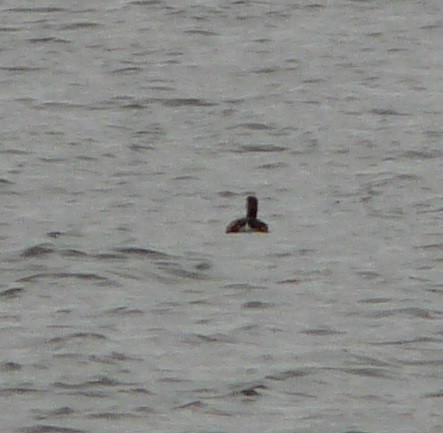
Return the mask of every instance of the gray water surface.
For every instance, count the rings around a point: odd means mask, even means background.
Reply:
[[[0,431],[30,433],[119,433],[123,432],[268,433],[442,433],[443,425],[443,5],[440,0],[416,1],[167,1],[160,0],[68,2],[10,0],[0,5]],[[270,227],[270,235],[224,235],[227,222],[244,215],[245,197],[255,193],[260,201],[259,215]]]

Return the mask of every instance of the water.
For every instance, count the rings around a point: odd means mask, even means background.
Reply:
[[[0,126],[0,272],[0,424],[4,432],[269,432],[296,433],[365,432],[442,432],[443,358],[442,186],[443,28],[441,1],[381,1],[174,2],[140,1],[49,2],[4,1],[0,9]],[[270,235],[224,235],[227,222],[244,214],[244,199],[253,192],[260,200],[259,217],[270,225]]]

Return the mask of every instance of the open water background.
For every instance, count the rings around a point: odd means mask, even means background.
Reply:
[[[44,433],[158,432],[221,433],[443,432],[443,3],[439,0],[164,1],[160,0],[46,1],[3,0],[0,6],[0,421],[1,432]],[[259,217],[270,225],[270,235],[224,235],[226,223],[244,214],[244,199],[251,192],[260,198]]]

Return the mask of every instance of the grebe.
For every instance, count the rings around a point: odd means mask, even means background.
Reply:
[[[254,196],[248,196],[247,199],[247,214],[246,218],[242,218],[234,220],[228,225],[226,229],[226,233],[253,232],[257,232],[268,233],[268,228],[267,224],[257,219],[258,203],[258,199]]]

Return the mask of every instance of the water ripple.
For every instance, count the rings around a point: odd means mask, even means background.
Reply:
[[[86,433],[86,430],[82,430],[71,428],[59,426],[51,425],[36,425],[36,426],[21,428],[19,431],[23,433]]]

